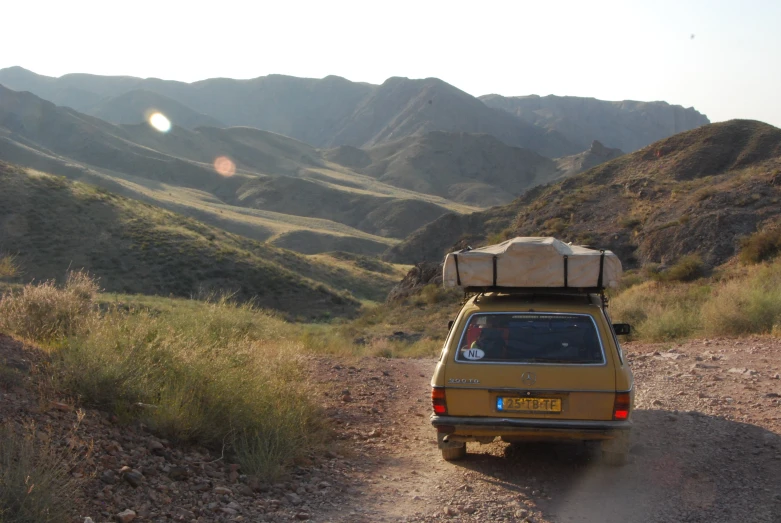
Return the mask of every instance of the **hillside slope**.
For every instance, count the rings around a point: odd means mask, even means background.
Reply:
[[[325,152],[326,158],[373,177],[384,183],[418,192],[437,195],[454,201],[477,206],[487,206],[508,203],[529,188],[551,180],[559,175],[558,168],[554,162],[528,149],[508,146],[494,136],[485,134],[449,133],[436,131],[420,136],[406,138],[363,150],[345,146]]]
[[[151,91],[136,89],[105,100],[88,109],[89,114],[115,124],[135,124],[146,121],[152,112],[161,112],[178,125],[187,128],[195,128],[203,126],[225,127],[218,119],[196,112],[178,101]]]
[[[781,130],[757,121],[734,120],[701,127],[660,141],[629,155],[625,155],[556,184],[535,188],[510,204],[467,216],[446,215],[412,234],[407,240],[389,250],[385,259],[410,263],[422,260],[438,260],[455,245],[478,244],[514,236],[555,236],[565,240],[615,250],[629,268],[651,262],[669,264],[689,253],[699,253],[707,265],[713,266],[724,262],[736,253],[740,239],[781,217]]]
[[[241,237],[159,208],[115,195],[99,188],[36,172],[0,162],[0,252],[13,254],[24,271],[21,280],[63,279],[67,269],[85,269],[99,277],[104,288],[112,292],[191,296],[207,296],[210,292],[233,293],[241,300],[253,299],[260,306],[279,310],[294,317],[312,318],[327,315],[350,315],[360,306],[355,298],[380,300],[397,276],[386,271],[378,272],[349,266],[343,261],[321,257],[316,260]]]

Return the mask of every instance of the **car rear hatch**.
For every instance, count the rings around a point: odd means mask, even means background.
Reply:
[[[536,312],[480,312],[469,316],[456,350],[449,352],[445,373],[447,414],[451,416],[575,420],[613,420],[615,396],[615,376],[612,357],[594,316],[586,313]]]

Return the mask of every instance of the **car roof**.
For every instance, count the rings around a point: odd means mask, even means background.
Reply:
[[[519,291],[511,293],[493,293],[479,294],[469,299],[462,308],[471,312],[509,312],[529,310],[534,310],[538,312],[580,312],[593,313],[595,308],[602,308],[602,297],[597,294],[579,293],[575,292],[571,294],[559,293],[541,293],[537,292],[529,293]]]

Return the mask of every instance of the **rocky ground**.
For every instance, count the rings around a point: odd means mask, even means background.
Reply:
[[[350,363],[323,358],[312,360],[312,381],[323,390],[322,400],[327,414],[333,421],[337,438],[331,449],[300,465],[290,476],[270,486],[245,475],[235,465],[204,449],[175,447],[147,432],[143,426],[127,426],[98,411],[78,411],[65,402],[40,399],[36,392],[12,380],[2,380],[0,410],[4,423],[34,419],[39,426],[49,426],[83,457],[71,474],[83,476],[86,486],[78,501],[84,513],[74,515],[73,521],[211,521],[294,521],[371,522],[410,521],[658,522],[681,521],[724,522],[781,522],[781,340],[770,338],[696,340],[678,344],[628,344],[624,347],[635,373],[637,393],[630,463],[618,469],[601,464],[597,447],[581,444],[468,445],[469,455],[462,462],[444,463],[436,447],[435,434],[429,423],[429,379],[435,363],[430,360],[365,359]],[[36,353],[5,337],[0,340],[0,362],[23,373],[36,368]]]

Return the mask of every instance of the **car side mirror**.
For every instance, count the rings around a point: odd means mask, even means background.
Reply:
[[[628,324],[620,323],[616,323],[618,324],[613,324],[613,329],[616,335],[629,335],[631,332],[631,326]]]
[[[454,323],[454,320],[450,320],[448,323],[448,333],[451,330]]]

